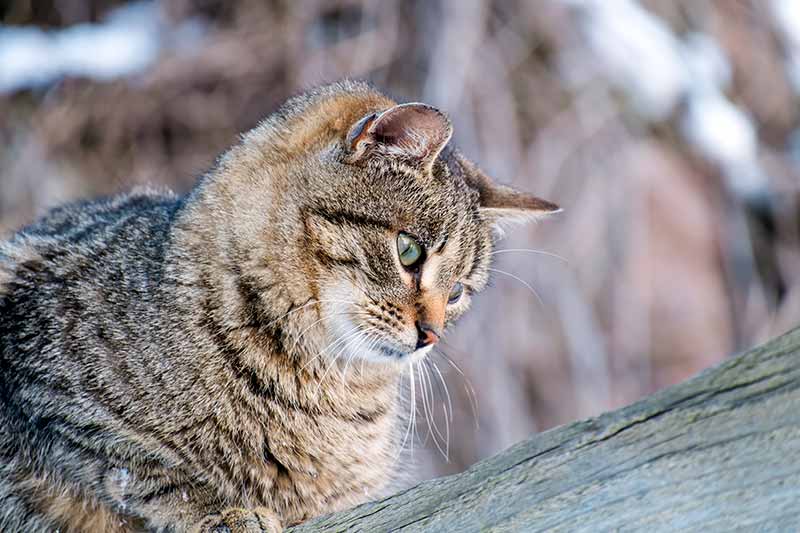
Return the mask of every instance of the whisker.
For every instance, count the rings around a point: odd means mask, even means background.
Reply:
[[[411,371],[411,389],[412,393],[411,398],[411,411],[412,429],[412,433],[410,441],[410,450],[413,458],[414,442],[414,438],[416,434],[416,403],[415,384],[414,365],[413,361],[410,365]]]
[[[320,357],[329,349],[341,342],[343,338],[353,332],[358,330],[359,328],[356,326],[346,332],[341,335],[335,340],[330,343],[326,346],[315,356],[301,367],[301,370],[303,370],[312,363]]]
[[[413,363],[408,366],[409,370],[409,380],[412,391],[412,398],[409,411],[407,426],[402,440],[396,456],[395,457],[392,462],[392,466],[398,461],[405,449],[406,443],[410,437],[412,442],[411,449],[413,453],[413,442],[412,427],[414,415],[414,407],[415,403],[413,389],[414,378],[413,367]]]
[[[352,348],[347,350],[350,353],[345,353],[346,359],[345,365],[340,375],[340,380],[344,388],[352,392],[347,382],[346,374],[347,370],[347,366],[351,360],[366,341],[367,338],[365,334],[364,330],[360,330],[359,335],[355,337],[357,339],[355,344]]]
[[[312,300],[296,308],[291,310],[276,318],[267,323],[267,325],[272,325],[277,322],[285,318],[289,315],[302,310],[309,306],[316,305],[320,303],[325,303],[329,302],[338,303],[347,303],[355,305],[359,305],[353,301],[333,299],[312,299]]]
[[[488,268],[488,270],[494,272],[506,275],[520,282],[535,296],[543,310],[545,307],[544,302],[536,290],[527,282],[523,279],[511,273],[501,270],[493,268]]]
[[[476,394],[472,383],[463,371],[447,353],[440,347],[435,353],[439,354],[459,373],[462,378],[465,391],[467,395],[475,422],[475,430],[479,429],[478,403]]]
[[[382,339],[375,333],[381,331],[376,327],[371,327],[373,328],[366,329],[364,333],[368,341],[366,348],[366,351],[372,351],[377,344]],[[355,352],[348,360],[346,364],[344,370],[345,375],[349,365],[352,360],[355,356]],[[362,359],[361,375],[363,376],[363,357]]]
[[[405,434],[398,453],[398,457],[406,450],[406,442],[408,442],[409,448],[413,456],[414,450],[414,435],[416,424],[416,398],[414,386],[414,382],[415,378],[414,373],[414,365],[412,362],[408,367],[408,379],[409,387],[411,390],[411,395],[408,412],[408,423]]]
[[[337,352],[331,361],[327,366],[323,374],[318,383],[314,396],[316,398],[320,392],[322,384],[325,378],[336,363],[336,362],[339,357],[348,346],[354,337],[355,338],[361,334],[360,328],[357,327],[353,328],[355,331],[340,338],[340,341],[336,343],[342,342],[342,347]]]
[[[353,358],[356,357],[358,351],[367,343],[372,341],[371,335],[378,329],[373,326],[360,331],[361,337],[356,345],[352,349],[348,357],[341,375],[343,383],[346,383],[346,375],[348,367]]]
[[[446,442],[446,448],[448,459],[449,457],[450,426],[453,422],[453,413],[452,402],[446,382],[436,362],[431,359],[430,363],[437,374],[442,385],[443,386],[447,403],[442,402],[442,407],[445,418]]]
[[[326,370],[318,385],[317,394],[321,388],[322,382],[330,370],[337,362],[340,357],[348,351],[350,352],[349,358],[355,357],[353,356],[361,347],[367,339],[366,333],[367,334],[377,329],[373,326],[366,329],[358,328],[355,334],[348,336],[347,340],[343,343],[342,347],[338,350],[331,363]],[[345,378],[346,368],[345,364],[344,372],[340,373],[343,385],[347,387]],[[356,339],[355,343],[352,339]]]
[[[434,396],[429,374],[426,366],[422,363],[420,373],[421,383],[423,390],[423,407],[428,425],[428,431],[437,448],[444,458],[446,462],[450,462],[448,453],[440,444],[439,439],[444,441],[445,437],[441,433],[435,420],[435,413],[433,407]],[[449,443],[445,443],[445,448],[449,448]],[[428,394],[427,391],[430,391],[430,399],[427,398]]]
[[[448,410],[445,410],[445,414],[449,413],[449,422],[452,423],[453,419],[453,410],[452,403],[448,388],[445,380],[442,373],[435,362],[431,358],[430,363],[438,376],[441,383],[443,387],[447,401],[447,406]]]
[[[429,437],[432,437],[434,441],[438,446],[436,439],[431,426],[431,422],[427,406],[427,396],[423,371],[424,367],[420,363],[420,368],[418,374],[420,381],[420,390],[423,407],[423,414],[427,423],[427,432],[422,440],[421,444],[426,445]]]
[[[327,317],[320,318],[304,329],[300,334],[295,337],[292,345],[290,349],[293,350],[296,348],[297,344],[302,337],[312,328],[316,325],[323,321],[327,318],[334,316],[350,315],[363,316],[372,316],[371,313],[364,311],[359,311],[344,311],[332,314]]]
[[[496,250],[486,255],[493,256],[498,254],[515,252],[520,253],[528,253],[546,256],[551,257],[560,261],[561,261],[567,265],[571,263],[565,258],[555,253],[546,251],[533,249],[516,248],[514,249],[506,249]]]
[[[452,422],[452,413],[448,414],[447,404],[443,400],[442,405],[442,412],[445,420],[445,435],[442,435],[437,423],[435,427],[439,436],[444,442],[445,447],[444,454],[446,462],[449,462],[449,451],[450,429],[450,425]],[[431,376],[431,366],[438,372],[435,363],[432,359],[425,359],[427,378],[431,392],[431,410],[434,415],[436,411],[434,405],[434,395],[433,391],[434,387],[434,381]],[[446,385],[442,382],[447,400],[450,401],[449,394]],[[438,390],[442,390],[440,386]]]

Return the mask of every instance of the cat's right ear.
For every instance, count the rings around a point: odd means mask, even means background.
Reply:
[[[508,187],[494,183],[484,172],[460,153],[456,152],[454,157],[460,165],[465,181],[479,193],[479,211],[483,219],[490,223],[498,236],[504,236],[506,228],[540,219],[546,216],[560,212],[561,208],[553,203],[528,193],[518,191]]]
[[[429,170],[436,158],[452,136],[452,127],[448,118],[436,108],[420,103],[409,103],[395,106],[379,113],[372,113],[362,118],[351,127],[346,139],[349,163],[357,163],[375,155],[397,158],[410,163],[421,166],[425,170]]]

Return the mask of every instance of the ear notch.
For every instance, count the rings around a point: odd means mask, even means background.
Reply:
[[[395,106],[379,113],[373,113],[362,118],[352,127],[347,136],[346,141],[350,153],[348,158],[350,162],[355,163],[376,152],[389,156],[411,161],[424,167],[428,170],[452,136],[452,127],[448,118],[436,108],[420,103],[408,103]]]
[[[509,187],[496,184],[481,170],[461,154],[456,152],[455,156],[464,172],[464,178],[470,186],[477,190],[479,194],[479,209],[482,216],[491,223],[499,234],[503,235],[506,227],[534,221],[562,210],[558,205],[525,192],[518,191]]]

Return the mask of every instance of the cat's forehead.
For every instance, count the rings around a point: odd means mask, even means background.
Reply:
[[[466,189],[463,183],[459,183],[460,177],[447,172],[446,167],[437,165],[433,175],[422,175],[416,172],[391,170],[384,172],[380,179],[372,181],[371,187],[375,194],[378,209],[384,206],[395,213],[396,223],[412,230],[429,245],[438,245],[441,241],[464,225],[459,223],[472,216],[478,202]]]

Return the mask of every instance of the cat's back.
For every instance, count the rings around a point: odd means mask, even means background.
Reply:
[[[24,358],[32,348],[40,352],[44,341],[52,342],[63,337],[69,327],[80,327],[78,318],[85,318],[88,314],[108,312],[134,301],[136,293],[159,281],[165,247],[168,241],[171,224],[180,205],[178,196],[147,191],[139,191],[115,197],[56,208],[32,224],[21,229],[8,240],[0,243],[0,361],[7,363]]]
[[[0,295],[19,293],[21,289],[37,288],[25,282],[34,274],[45,274],[38,280],[54,282],[58,276],[63,282],[76,281],[68,278],[71,268],[97,270],[103,265],[107,267],[115,264],[109,260],[118,260],[130,265],[137,259],[155,258],[168,234],[172,221],[180,205],[180,199],[175,195],[144,190],[109,198],[72,204],[53,209],[31,224],[21,229],[5,241],[0,241]]]
[[[14,261],[14,250],[23,247],[33,247],[41,249],[58,246],[102,246],[109,243],[103,239],[122,230],[139,229],[145,231],[166,227],[172,219],[180,204],[180,198],[172,193],[147,189],[140,189],[124,194],[94,200],[77,202],[54,208],[49,211],[32,223],[22,228],[5,241],[0,241],[0,259],[5,264],[10,260]]]

